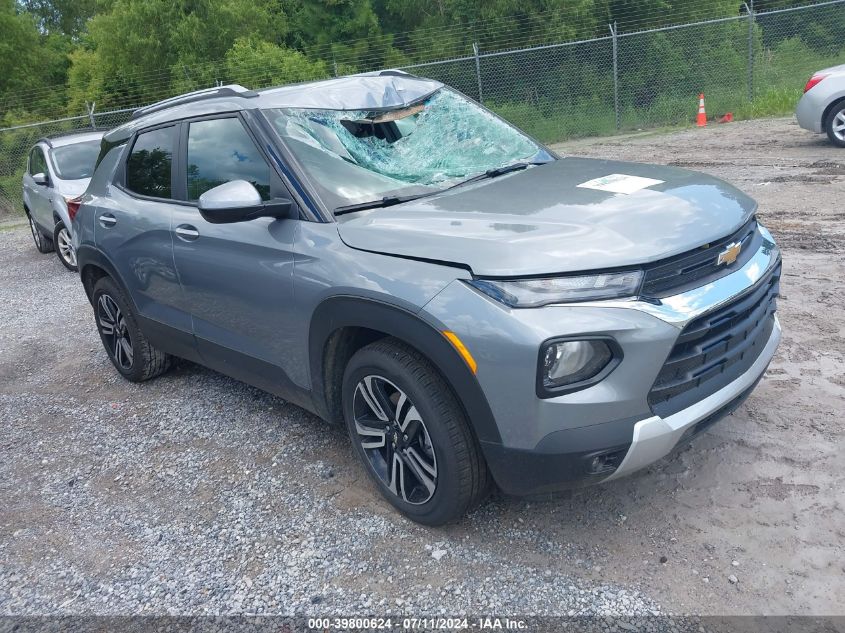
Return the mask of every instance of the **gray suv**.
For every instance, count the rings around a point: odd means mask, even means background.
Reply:
[[[77,270],[75,253],[72,246],[71,221],[78,207],[78,196],[85,191],[94,169],[103,133],[99,131],[85,131],[40,139],[30,151],[27,166],[22,181],[24,209],[28,218],[34,243],[39,252],[46,253],[55,250],[60,262],[71,271]]]
[[[165,372],[172,357],[186,358],[283,397],[327,420],[347,426],[356,453],[388,502],[415,521],[435,526],[456,519],[482,500],[495,483],[507,493],[522,495],[611,480],[653,463],[739,406],[763,375],[781,338],[775,308],[782,261],[770,234],[755,218],[756,204],[748,196],[716,178],[675,168],[558,156],[481,106],[441,83],[392,71],[252,92],[234,85],[186,95],[139,110],[127,124],[106,134],[95,173],[74,223],[81,279],[92,304],[99,334],[115,368],[130,381],[143,381]]]

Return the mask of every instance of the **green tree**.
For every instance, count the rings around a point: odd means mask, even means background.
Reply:
[[[85,28],[87,21],[97,13],[98,8],[102,10],[106,4],[105,0],[101,0],[98,6],[98,0],[19,0],[18,4],[27,12],[36,18],[40,29],[45,32],[62,34],[75,38],[81,35]]]
[[[304,81],[328,77],[330,73],[322,60],[311,61],[300,52],[262,40],[253,37],[237,39],[226,55],[226,66],[228,79],[250,88],[257,88]]]
[[[391,54],[392,37],[383,33],[371,0],[284,0],[285,11],[290,15],[292,29],[288,44],[304,51],[309,57],[324,60],[334,75],[383,67]]]
[[[15,108],[33,111],[46,106],[55,105],[60,96],[41,89],[45,85],[62,81],[66,67],[66,48],[60,39],[41,32],[33,15],[17,10],[14,0],[0,0],[0,85],[0,112]]]
[[[84,41],[83,51],[76,50],[71,58],[69,81],[72,87],[69,107],[77,112],[84,100],[94,100],[104,106],[142,104],[179,92],[212,85],[225,69],[221,61],[225,53],[243,33],[272,42],[282,42],[287,32],[287,19],[276,0],[115,0],[111,10],[97,15],[88,24],[88,34]]]

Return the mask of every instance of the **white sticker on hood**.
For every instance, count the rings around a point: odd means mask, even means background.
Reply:
[[[612,174],[598,178],[579,184],[578,187],[623,194],[630,194],[645,188],[662,183],[665,181],[654,179],[622,174]]]

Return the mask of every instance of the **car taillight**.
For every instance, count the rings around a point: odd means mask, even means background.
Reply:
[[[68,214],[70,221],[73,221],[80,207],[82,201],[82,197],[78,195],[78,197],[66,199]]]
[[[816,74],[811,77],[805,86],[804,93],[808,92],[811,89],[827,77],[827,75],[821,74]]]

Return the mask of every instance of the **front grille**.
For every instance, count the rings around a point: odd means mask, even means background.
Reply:
[[[655,414],[665,418],[711,395],[740,376],[751,367],[762,351],[773,330],[781,267],[779,264],[751,289],[728,304],[693,320],[682,331],[649,393],[648,401]]]
[[[650,266],[646,267],[641,295],[646,297],[659,298],[681,293],[692,288],[699,287],[731,273],[746,263],[759,248],[763,238],[757,227],[756,219],[752,218],[742,227],[730,235],[702,247],[658,262]],[[719,254],[731,243],[739,243],[743,246],[735,263],[728,265],[718,263]]]

